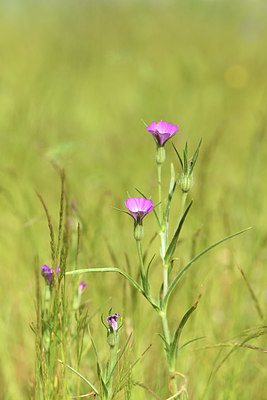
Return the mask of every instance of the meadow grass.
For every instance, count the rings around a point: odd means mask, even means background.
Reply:
[[[70,271],[75,265],[76,223],[81,222],[78,267],[118,266],[136,275],[138,263],[130,218],[115,211],[113,207],[123,208],[127,195],[136,196],[135,187],[157,199],[155,145],[143,123],[161,119],[178,124],[180,129],[173,142],[180,151],[187,140],[191,149],[195,149],[201,137],[203,141],[190,196],[195,201],[186,222],[177,253],[177,271],[201,250],[213,242],[249,226],[254,227],[249,233],[219,247],[197,263],[178,285],[170,304],[170,319],[179,320],[196,299],[202,285],[203,293],[198,308],[183,331],[182,344],[197,337],[204,337],[181,351],[178,369],[187,377],[189,399],[248,400],[264,400],[266,341],[263,331],[264,321],[239,268],[243,270],[263,313],[266,306],[266,158],[266,51],[266,5],[260,1],[234,2],[179,2],[126,1],[23,3],[2,1],[0,5],[0,98],[1,178],[0,182],[1,232],[0,248],[1,260],[0,399],[25,399],[33,397],[35,382],[35,337],[29,326],[35,319],[36,265],[51,264],[47,221],[36,191],[42,195],[56,230],[58,223],[60,192],[60,179],[55,164],[65,170],[68,199],[72,202],[73,242],[66,266]],[[168,376],[160,336],[160,323],[143,297],[135,294],[123,278],[115,274],[88,274],[81,277],[88,285],[83,297],[90,320],[90,329],[102,360],[107,360],[106,330],[101,323],[101,314],[107,314],[110,308],[123,315],[124,324],[120,331],[122,344],[133,331],[133,342],[128,356],[132,363],[152,344],[133,372],[128,389],[118,398],[151,399],[148,387],[162,399],[167,398]],[[96,360],[88,337],[88,352],[79,370],[89,381],[96,382]],[[175,153],[170,145],[166,149],[168,162],[163,166],[163,182],[169,182],[171,160],[179,168]],[[154,218],[146,217],[144,247],[146,249],[157,228]],[[154,288],[162,281],[159,257],[150,273]],[[156,238],[147,251],[150,259],[159,245]],[[77,395],[88,392],[85,383],[81,381]],[[78,382],[79,378],[66,369],[67,379]],[[67,281],[67,293],[71,293],[74,278]],[[171,216],[171,229],[175,228],[175,212]],[[177,212],[180,199],[176,194]],[[40,287],[45,286],[40,275]],[[168,184],[162,190],[167,192]]]

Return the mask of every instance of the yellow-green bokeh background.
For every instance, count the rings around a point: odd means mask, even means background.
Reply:
[[[49,237],[45,217],[35,191],[42,193],[56,224],[58,212],[59,180],[52,161],[65,168],[70,198],[76,200],[83,223],[81,266],[114,266],[106,244],[111,245],[121,267],[125,269],[125,251],[130,257],[132,269],[137,268],[135,244],[132,238],[132,221],[123,214],[116,213],[111,207],[122,208],[128,192],[134,197],[136,187],[151,195],[155,202],[157,193],[154,158],[155,146],[143,123],[161,119],[178,124],[180,129],[174,140],[180,150],[187,140],[190,150],[194,149],[202,136],[203,143],[191,195],[195,202],[183,234],[176,269],[190,258],[192,233],[203,227],[196,243],[197,251],[224,236],[251,225],[254,229],[243,236],[225,244],[195,265],[177,289],[171,303],[170,318],[180,318],[197,297],[202,284],[203,296],[198,309],[184,330],[183,342],[202,335],[205,339],[195,344],[181,355],[179,370],[188,377],[190,399],[201,400],[215,360],[230,350],[196,350],[202,346],[232,339],[246,329],[263,324],[237,267],[244,269],[263,310],[267,302],[266,285],[266,202],[266,126],[267,8],[264,1],[77,1],[0,1],[0,132],[1,144],[0,167],[0,272],[0,399],[27,399],[33,384],[34,370],[34,337],[28,325],[35,317],[34,257],[38,255],[41,263],[49,263]],[[234,400],[264,400],[265,354],[255,350],[239,349],[227,360],[210,383],[205,399]],[[163,398],[166,387],[165,363],[159,336],[160,323],[144,299],[138,298],[136,317],[134,356],[138,355],[152,342],[152,347],[136,371],[135,379],[149,386]],[[99,343],[106,341],[99,315],[111,306],[119,312],[123,308],[127,329],[131,330],[131,302],[123,297],[124,280],[114,275],[83,276],[88,283],[87,295],[92,313],[101,305],[101,310],[91,322]],[[152,214],[145,219],[145,246],[156,229]],[[169,144],[163,178],[169,178],[169,162],[173,160],[178,171],[178,163]],[[153,283],[157,289],[161,275],[158,263],[151,272]],[[149,399],[150,395],[135,386],[132,399]],[[177,194],[172,214],[173,222],[178,212],[179,198]],[[95,367],[82,371],[88,378],[95,377]],[[264,338],[259,338],[250,344],[264,348]]]

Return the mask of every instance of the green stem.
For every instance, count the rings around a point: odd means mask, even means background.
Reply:
[[[166,342],[167,347],[170,346],[171,342],[171,337],[169,329],[167,317],[166,312],[161,312],[160,315],[162,322],[163,335]],[[169,358],[169,353],[168,348],[165,353],[167,362],[168,364],[169,374],[171,375],[175,372],[176,368],[176,359],[173,359],[172,362]],[[175,378],[175,376],[172,381],[172,389],[173,393],[176,393],[177,391],[177,386]]]
[[[160,249],[161,256],[163,263],[163,297],[165,296],[168,290],[168,268],[164,263],[164,258],[165,256],[167,243],[166,242],[167,237],[166,232],[166,227],[164,223],[164,221],[162,221],[162,191],[161,178],[162,164],[158,162],[157,166],[158,174],[158,190],[159,212],[159,219],[161,228],[160,231],[161,248]]]
[[[167,317],[166,312],[162,312],[164,311],[160,312],[160,316],[162,321],[162,326],[164,337],[168,345],[170,345],[171,341],[170,331],[169,330]]]
[[[143,281],[144,276],[145,278],[145,273],[143,261],[142,248],[141,242],[142,241],[138,240],[135,242],[137,243],[137,247],[139,260],[140,266],[140,270],[142,281]]]
[[[163,266],[163,299],[167,293],[168,289],[168,270],[169,264],[167,263],[166,265],[165,261],[166,249],[168,244],[167,241],[167,234],[166,230],[167,228],[165,224],[161,224],[162,228],[160,228],[165,230],[161,231],[160,230],[160,235],[161,243],[160,252],[162,260]]]
[[[117,340],[117,342],[114,346],[110,346],[110,355],[107,368],[107,385],[108,397],[106,397],[110,400],[112,398],[113,388],[112,390],[113,380],[113,375],[114,371],[113,370],[117,360],[118,342]]]
[[[165,265],[164,263],[163,268],[163,299],[164,299],[168,291],[168,265]]]
[[[187,198],[188,192],[183,192],[182,195],[181,204],[179,214],[177,225],[178,226],[181,220],[183,215],[186,202]]]
[[[158,163],[157,165],[158,179],[158,197],[159,207],[158,205],[159,213],[159,219],[161,226],[162,224],[162,195],[161,178],[162,164]]]
[[[172,393],[174,393],[174,394],[178,392],[178,388],[176,380],[176,376],[173,376],[172,381]],[[176,360],[174,360],[174,361],[169,367],[169,371],[171,376],[176,370]],[[175,397],[176,400],[179,397]]]

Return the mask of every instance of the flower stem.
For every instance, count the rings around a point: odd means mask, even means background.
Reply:
[[[160,163],[157,164],[158,180],[158,191],[159,213],[159,219],[161,226],[162,224],[162,195],[161,178],[162,164]]]
[[[107,399],[109,400],[112,398],[112,394],[113,390],[112,391],[113,383],[113,376],[114,372],[113,370],[116,363],[117,359],[118,341],[114,346],[110,346],[110,355],[107,368],[107,379],[108,379],[106,387],[108,392]]]
[[[140,268],[141,275],[142,281],[145,275],[143,260],[142,249],[142,245],[140,240],[138,240],[136,241],[137,245],[137,249],[139,258]]]
[[[159,212],[159,219],[161,227],[160,232],[161,245],[160,250],[161,256],[163,263],[163,297],[164,297],[168,290],[168,266],[165,265],[164,260],[165,255],[166,251],[167,242],[166,227],[163,220],[161,219],[163,218],[162,213],[162,190],[161,179],[162,165],[161,163],[157,163],[158,177],[158,190]]]

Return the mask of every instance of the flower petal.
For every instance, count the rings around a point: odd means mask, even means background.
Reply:
[[[163,146],[166,141],[177,132],[178,128],[178,126],[171,123],[168,123],[161,120],[157,123],[153,122],[152,120],[151,125],[146,127],[146,128],[151,134],[156,142],[158,146]]]
[[[135,220],[137,221],[138,213],[140,216],[141,221],[147,213],[153,210],[153,204],[151,199],[146,199],[143,197],[139,198],[128,198],[125,202],[125,204],[128,209]]]

